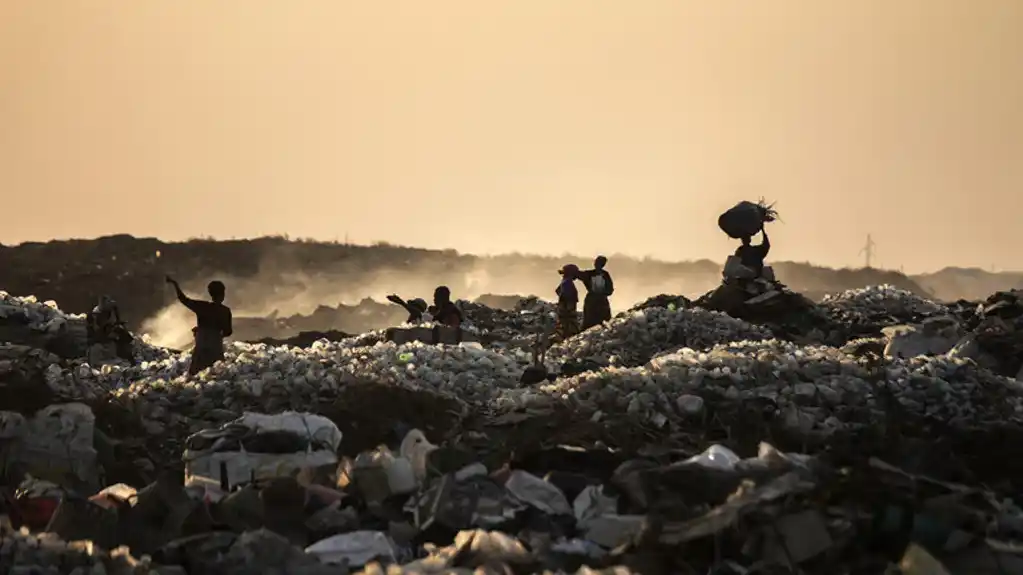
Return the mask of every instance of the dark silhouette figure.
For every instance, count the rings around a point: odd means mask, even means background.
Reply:
[[[599,255],[595,260],[593,269],[581,272],[580,278],[587,291],[584,301],[583,312],[582,331],[610,320],[612,316],[609,300],[614,291],[614,286],[611,274],[604,269],[608,258]]]
[[[436,323],[453,327],[459,327],[463,319],[461,310],[452,302],[450,290],[447,286],[440,286],[435,289],[433,299],[435,304],[429,307],[428,311],[432,316]]]
[[[223,304],[227,290],[221,281],[213,281],[208,284],[207,289],[212,301],[193,300],[184,294],[177,281],[168,276],[165,281],[174,286],[178,300],[196,314],[197,324],[193,331],[195,343],[188,372],[191,376],[224,359],[223,338],[228,337],[233,333],[232,324],[232,316],[230,308]]]
[[[87,314],[87,340],[90,345],[113,341],[113,333],[117,325],[122,323],[117,303],[108,296],[102,296],[96,306]]]
[[[574,264],[568,264],[558,271],[562,276],[562,280],[555,291],[558,298],[555,332],[555,339],[563,341],[579,333],[579,321],[577,308],[579,299],[579,294],[574,282],[578,279],[581,273],[578,267]]]
[[[739,257],[743,266],[750,268],[758,278],[763,274],[764,262],[770,250],[770,242],[765,230],[761,231],[763,239],[761,245],[751,245],[751,237],[747,236],[742,238],[742,245],[735,252],[735,256]]]
[[[133,336],[121,318],[118,305],[113,299],[106,295],[101,297],[99,303],[87,314],[87,341],[89,348],[88,360],[91,365],[98,366],[115,356],[128,362],[134,364]]]
[[[389,301],[401,306],[409,313],[407,323],[417,323],[422,321],[424,313],[428,310],[428,306],[425,300],[421,298],[416,298],[407,302],[397,295],[393,294],[386,297]]]

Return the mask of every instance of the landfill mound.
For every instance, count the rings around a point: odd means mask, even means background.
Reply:
[[[34,294],[42,300],[57,300],[65,311],[82,314],[92,309],[100,295],[110,295],[118,302],[127,327],[136,330],[175,301],[163,282],[167,272],[180,280],[187,293],[203,293],[207,282],[215,278],[225,281],[236,318],[248,318],[236,326],[244,340],[285,339],[304,331],[360,333],[393,325],[401,320],[401,309],[383,303],[383,295],[396,291],[407,297],[425,297],[438,285],[449,285],[455,297],[471,299],[492,308],[509,309],[514,303],[489,294],[534,294],[551,297],[555,271],[566,262],[586,263],[593,255],[554,257],[532,255],[476,256],[470,254],[385,245],[366,246],[270,238],[248,240],[167,242],[156,239],[120,235],[93,239],[0,246],[0,286],[14,294]],[[993,292],[1019,286],[1018,274],[988,274],[990,280],[979,286],[969,281],[974,270],[948,270],[935,276],[908,276],[895,271],[875,269],[835,269],[794,262],[771,262],[779,278],[814,302],[825,295],[868,285],[890,284],[923,297],[934,291],[942,301],[981,299]],[[722,265],[711,261],[666,262],[609,254],[609,268],[620,288],[612,300],[624,308],[653,294],[664,292],[694,297],[717,286]],[[297,324],[286,329],[274,322],[287,319]],[[338,312],[340,301],[355,309]],[[315,312],[319,304],[336,310]],[[375,302],[359,302],[370,293]]]
[[[505,302],[506,310],[461,301],[473,339],[460,344],[394,343],[384,329],[352,336],[341,332],[285,342],[227,344],[225,360],[189,379],[189,354],[136,341],[136,365],[115,361],[94,367],[68,346],[55,351],[82,320],[51,303],[0,292],[0,319],[11,326],[0,341],[0,449],[3,460],[0,573],[420,573],[465,572],[563,573],[1018,573],[1023,514],[1015,499],[1023,486],[1023,389],[1017,374],[1023,345],[1023,303],[1018,292],[997,293],[984,302],[939,304],[888,285],[848,291],[814,303],[776,282],[749,286],[743,295],[715,291],[693,302],[681,296],[661,295],[546,350],[539,362],[532,349],[553,322],[551,305],[533,298]],[[537,368],[548,376],[534,381],[524,376]]]

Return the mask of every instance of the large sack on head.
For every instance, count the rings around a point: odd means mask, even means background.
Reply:
[[[771,206],[762,200],[757,203],[746,201],[740,202],[720,216],[718,222],[719,227],[728,235],[733,238],[738,239],[755,235],[762,230],[764,223],[774,221],[777,215]]]

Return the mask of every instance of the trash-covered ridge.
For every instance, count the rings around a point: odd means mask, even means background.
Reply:
[[[483,417],[495,425],[522,425],[557,412],[611,427],[625,424],[663,438],[704,426],[730,408],[756,412],[779,428],[819,445],[890,425],[892,418],[939,423],[943,434],[993,429],[1010,436],[1023,426],[1023,386],[1011,377],[1022,306],[1015,294],[998,294],[976,305],[945,306],[886,286],[832,295],[809,311],[803,302],[735,313],[757,317],[754,323],[674,297],[658,297],[547,350],[547,380],[527,385],[522,378],[532,361],[530,332],[550,323],[550,306],[535,300],[507,313],[461,302],[477,341],[457,345],[395,344],[378,332],[303,347],[232,342],[224,360],[191,380],[185,377],[189,355],[137,342],[138,366],[114,363],[97,368],[36,346],[82,320],[62,313],[56,304],[0,293],[0,320],[41,335],[39,341],[0,343],[0,381],[5,386],[44,384],[52,405],[41,412],[4,415],[0,431],[23,446],[8,459],[47,475],[31,454],[46,449],[46,436],[77,430],[63,448],[83,455],[69,464],[70,482],[25,475],[1,524],[0,567],[32,572],[91,573],[103,568],[125,573],[260,572],[255,564],[272,565],[275,572],[330,573],[405,565],[399,572],[447,572],[501,564],[520,572],[579,572],[624,564],[637,572],[653,572],[642,561],[711,538],[726,557],[703,557],[701,551],[658,563],[664,572],[701,565],[720,573],[748,573],[755,564],[798,566],[806,572],[834,572],[836,557],[855,550],[864,562],[876,561],[880,573],[899,560],[867,546],[876,504],[835,476],[834,461],[780,452],[765,444],[757,457],[744,460],[722,445],[667,449],[659,456],[618,453],[607,473],[532,469],[482,455],[497,443],[495,431],[402,431],[393,447],[367,451],[347,463],[337,449],[358,438],[349,432],[330,448],[298,437],[301,448],[252,443],[245,449],[306,474],[317,449],[332,470],[329,480],[282,475],[196,496],[195,485],[169,475],[176,454],[212,462],[238,456],[238,445],[263,436],[245,426],[266,414],[309,412],[371,382],[381,395],[407,393],[437,397],[452,418]],[[987,544],[1011,548],[1018,508],[990,493],[969,508],[974,521],[953,520],[941,545],[907,546],[905,554],[939,555],[949,566],[984,539],[974,522],[985,517]],[[943,503],[967,489],[873,461],[864,481],[893,496],[911,484],[926,484]],[[102,451],[105,442],[148,456],[133,459],[152,483],[101,489]],[[124,522],[145,521],[139,502],[154,497],[186,507],[192,522],[179,521],[165,532],[124,535]],[[94,439],[96,417],[88,406],[111,402],[139,425],[142,437]],[[822,509],[816,501],[852,489],[844,505],[861,506],[860,515]],[[120,525],[109,533],[85,532],[78,512]],[[40,525],[27,510],[49,499],[63,506]],[[262,502],[262,517],[246,519],[245,496]],[[601,460],[616,451],[587,445],[586,458]],[[468,512],[437,506],[445,501],[467,501]],[[733,530],[740,511],[753,529]],[[570,468],[571,450],[552,456]],[[543,452],[564,448],[532,444],[528,449]],[[93,546],[67,542],[82,534]],[[795,321],[812,312],[813,324]]]

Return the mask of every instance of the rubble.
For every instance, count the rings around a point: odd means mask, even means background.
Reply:
[[[1004,375],[1017,366],[1018,296],[1005,293],[978,307],[946,306],[888,288],[847,292],[816,305],[766,279],[727,307],[723,290],[695,302],[662,295],[547,350],[541,361],[551,377],[522,383],[535,358],[530,348],[547,329],[551,310],[540,300],[524,300],[507,312],[463,302],[473,340],[457,344],[395,343],[383,331],[284,345],[229,343],[224,360],[193,378],[186,377],[189,355],[138,342],[138,364],[112,363],[95,369],[83,359],[40,350],[39,341],[0,341],[0,446],[6,483],[0,520],[0,571],[14,573],[293,573],[384,572],[651,573],[911,573],[925,563],[953,574],[982,572],[992,562],[1012,566],[1023,531],[1023,512],[1014,498],[1023,482],[1023,384]],[[57,307],[5,296],[5,317],[31,318],[28,330],[69,321]],[[743,319],[703,307],[715,301]]]
[[[22,297],[13,296],[0,289],[0,342],[19,342],[50,351],[66,358],[79,357],[85,353],[86,345],[86,328],[84,315],[66,314],[59,309],[55,301],[38,302],[34,296]]]
[[[701,297],[693,304],[701,308],[718,311],[733,317],[770,328],[777,337],[804,343],[826,343],[832,345],[839,345],[845,342],[849,337],[843,326],[834,323],[821,308],[802,295],[791,291],[788,287],[770,277],[773,273],[770,267],[765,267],[765,274],[769,277],[739,279],[726,277],[720,286]]]
[[[949,315],[949,308],[942,304],[930,301],[910,292],[896,288],[889,284],[845,291],[839,294],[826,296],[820,304],[828,313],[834,321],[850,325],[861,330],[868,330],[872,333],[878,331],[882,328],[896,325],[918,323],[930,317]]]
[[[717,312],[694,308],[651,307],[620,314],[607,323],[590,329],[569,340],[554,345],[547,354],[552,361],[593,360],[600,364],[628,367],[641,365],[658,353],[682,347],[705,349],[723,342],[767,339],[772,336],[769,330]]]
[[[1023,381],[1023,291],[1015,290],[1007,292],[998,292],[962,315],[962,321],[966,328],[971,330],[955,347],[949,354],[955,357],[964,357],[973,359],[983,366],[1003,375]]]

